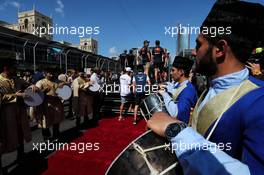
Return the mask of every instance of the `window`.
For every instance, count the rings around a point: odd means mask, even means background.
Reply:
[[[25,19],[24,22],[25,29],[28,29],[28,19]]]

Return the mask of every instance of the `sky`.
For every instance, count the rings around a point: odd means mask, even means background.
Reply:
[[[176,52],[176,34],[172,38],[171,29],[179,24],[186,26],[199,27],[215,2],[214,0],[127,0],[25,0],[0,0],[0,19],[9,23],[17,23],[17,11],[24,11],[33,9],[34,5],[36,10],[48,16],[52,16],[53,20],[53,26],[62,27],[72,27],[77,29],[81,27],[91,27],[92,31],[84,36],[87,38],[95,38],[98,42],[99,47],[98,53],[107,57],[119,55],[123,50],[138,47],[142,47],[144,40],[150,40],[150,46],[155,46],[155,40],[160,40],[162,47],[167,48],[174,56]],[[75,44],[79,44],[81,34],[67,34],[54,34],[54,40],[58,41],[63,40]],[[195,48],[195,42],[196,34],[191,34],[191,48]],[[250,2],[257,2],[264,5],[264,0],[250,0]]]

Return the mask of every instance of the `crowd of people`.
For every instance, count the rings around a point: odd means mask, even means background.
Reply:
[[[135,126],[139,120],[138,111],[143,100],[147,98],[145,87],[154,85],[158,87],[156,92],[162,99],[167,111],[157,112],[147,121],[147,126],[154,132],[168,139],[173,145],[199,143],[192,147],[187,147],[183,149],[175,148],[174,150],[183,169],[184,174],[246,174],[263,174],[264,170],[264,112],[262,108],[264,103],[263,60],[263,51],[259,52],[262,58],[250,60],[253,49],[264,45],[264,7],[259,4],[237,1],[227,3],[220,1],[215,4],[203,23],[201,27],[232,27],[232,33],[213,36],[209,33],[198,35],[193,53],[196,58],[195,62],[191,59],[179,56],[175,57],[170,72],[168,72],[169,52],[160,46],[160,41],[156,39],[154,48],[149,49],[149,41],[145,40],[142,47],[136,56],[131,49],[128,54],[126,50],[120,56],[120,60],[122,71],[119,75],[93,68],[88,72],[79,72],[72,70],[65,74],[50,68],[32,73],[27,71],[19,75],[12,61],[1,60],[0,89],[0,155],[18,149],[18,160],[23,154],[24,141],[30,141],[31,137],[27,117],[34,119],[42,130],[44,140],[54,139],[58,138],[60,131],[59,126],[64,118],[63,101],[56,93],[56,89],[60,88],[66,85],[72,88],[73,94],[70,100],[70,113],[76,117],[76,128],[80,129],[81,120],[96,126],[100,116],[100,109],[103,99],[103,94],[96,88],[105,84],[120,83],[120,98],[121,102],[118,121],[124,120],[123,111],[126,103],[133,101],[128,110],[134,113],[133,122]],[[27,107],[23,102],[23,98],[26,98],[25,89],[31,88],[34,92],[41,91],[44,95],[44,100],[42,104],[36,107]],[[217,144],[230,145],[229,149],[220,149]],[[196,74],[204,75],[205,79],[199,79]],[[53,126],[53,138],[49,131]],[[203,86],[208,86],[202,94]],[[206,150],[203,149],[205,145],[209,145]],[[91,90],[92,86],[97,90]],[[253,13],[244,13],[248,11]]]
[[[22,160],[24,153],[24,141],[28,142],[32,139],[30,127],[36,126],[42,130],[43,141],[56,141],[60,135],[60,124],[65,118],[65,101],[57,92],[58,89],[68,86],[72,90],[72,94],[68,100],[69,105],[68,117],[75,117],[76,121],[76,131],[80,130],[81,122],[82,118],[84,121],[84,125],[97,126],[100,115],[100,109],[103,99],[102,93],[100,93],[98,88],[90,90],[92,86],[117,81],[117,76],[112,74],[111,72],[103,72],[96,68],[92,68],[88,73],[71,69],[66,74],[55,68],[46,68],[41,70],[37,70],[34,74],[30,71],[21,71],[16,68],[16,60],[8,59],[0,59],[0,72],[0,107],[1,111],[0,116],[0,160],[2,154],[17,150],[17,158],[18,162]],[[40,105],[27,106],[25,99],[31,100],[34,97],[29,96],[28,91],[30,88],[33,93],[39,94],[43,94],[43,100]],[[1,165],[1,172],[2,170],[2,163]]]
[[[156,46],[151,52],[148,47],[148,41],[144,41],[144,46],[139,52],[141,62],[137,62],[140,77],[137,81],[137,73],[133,77],[133,82],[130,76],[131,69],[127,66],[125,75],[120,78],[121,85],[125,86],[128,92],[130,86],[134,87],[130,92],[136,97],[135,117],[137,110],[137,98],[141,101],[147,98],[134,90],[137,84],[144,86],[149,83],[149,69],[153,64],[154,72],[153,84],[158,84],[159,89],[157,93],[161,95],[167,111],[157,112],[148,120],[147,125],[151,130],[159,135],[167,138],[176,147],[172,147],[176,154],[183,170],[184,174],[251,174],[264,174],[264,153],[262,148],[264,141],[264,124],[262,107],[264,103],[263,76],[263,67],[264,23],[263,19],[264,9],[263,5],[246,2],[234,1],[227,2],[217,1],[200,28],[221,27],[232,27],[232,33],[214,36],[210,34],[200,34],[196,40],[196,47],[191,54],[196,58],[195,65],[195,71],[191,71],[193,63],[190,59],[178,56],[175,57],[171,70],[172,82],[164,82],[159,80],[157,74],[163,67],[162,61],[164,51],[160,46],[160,42],[156,41]],[[197,95],[197,91],[201,83],[196,84],[198,80],[194,73],[204,75],[207,87],[204,92]],[[122,110],[129,93],[121,93],[120,119],[122,119]],[[258,54],[252,54],[253,49],[258,50]],[[249,10],[253,13],[244,13]],[[180,147],[181,144],[189,146]],[[144,65],[144,73],[141,71]],[[133,123],[136,123],[136,116]]]
[[[258,47],[260,41],[263,47],[264,35],[263,36],[264,25],[264,8],[261,4],[239,1],[217,1],[204,21],[201,28],[220,27],[232,27],[232,34],[218,34],[215,36],[209,33],[199,35],[196,40],[196,47],[192,53],[196,58],[196,72],[206,76],[209,82],[207,90],[202,93],[196,103],[190,122],[184,118],[184,114],[178,113],[177,118],[174,118],[174,113],[156,112],[150,119],[147,124],[154,132],[170,140],[183,170],[184,174],[201,174],[205,175],[220,174],[233,174],[246,175],[250,174],[259,175],[264,173],[264,154],[263,150],[264,138],[264,112],[262,108],[264,101],[264,82],[258,79],[263,77],[263,72],[261,62],[248,62],[254,48]],[[177,108],[181,108],[180,101],[176,100]],[[179,145],[189,145],[184,147]]]
[[[158,40],[155,41],[155,47],[149,49],[149,45],[150,41],[146,40],[143,43],[143,48],[139,49],[137,53],[134,53],[132,49],[129,52],[129,54],[127,54],[127,50],[124,50],[124,51],[119,57],[122,71],[123,69],[124,71],[126,67],[130,67],[132,71],[136,72],[137,71],[136,67],[141,64],[144,68],[144,73],[150,77],[152,82],[152,83],[157,84],[163,82],[168,81],[169,62],[170,58],[170,52],[166,49],[161,47],[160,45],[160,41]]]

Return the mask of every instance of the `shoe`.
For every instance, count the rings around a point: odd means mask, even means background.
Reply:
[[[136,125],[137,123],[136,119],[135,121],[134,119],[133,124]]]
[[[120,121],[124,120],[124,117],[120,117],[119,116],[118,121]]]

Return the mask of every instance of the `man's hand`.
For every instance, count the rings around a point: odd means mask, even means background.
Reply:
[[[253,75],[257,75],[261,74],[261,71],[260,64],[253,63],[247,62],[250,66],[246,66],[249,68],[250,68]]]
[[[165,89],[167,85],[163,84],[159,84],[159,89],[158,93],[162,95],[162,94],[166,92],[166,89]]]
[[[174,118],[170,117],[167,113],[163,112],[156,112],[150,119],[147,123],[148,128],[149,128],[154,132],[159,135],[165,137],[165,131],[168,125],[172,123],[182,123],[182,122]]]
[[[158,92],[161,96],[162,95],[167,91],[163,90],[158,90]]]
[[[58,88],[63,88],[63,87],[65,84],[66,83],[62,82],[58,84]]]
[[[45,95],[52,96],[56,96],[56,95],[55,91],[51,90]]]
[[[32,86],[28,87],[32,89],[32,93],[33,91],[34,93],[40,89],[35,85],[30,85]]]

